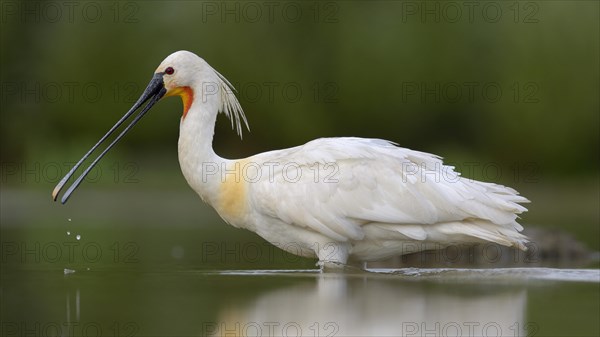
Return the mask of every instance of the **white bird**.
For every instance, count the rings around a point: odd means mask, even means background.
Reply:
[[[365,262],[427,249],[443,248],[454,244],[491,242],[525,249],[527,238],[519,233],[523,228],[517,221],[517,215],[528,210],[520,204],[529,201],[509,187],[462,178],[451,166],[444,165],[438,156],[399,147],[386,140],[357,138],[321,138],[293,148],[262,153],[247,158],[234,160],[222,158],[215,153],[212,146],[215,123],[219,112],[225,113],[241,137],[243,124],[248,128],[247,120],[229,82],[200,57],[188,51],[178,51],[168,56],[158,67],[150,83],[136,103],[57,185],[52,194],[55,201],[62,188],[83,161],[144,103],[149,102],[64,194],[62,200],[64,204],[90,170],[115,143],[163,96],[181,96],[183,101],[178,150],[181,169],[189,185],[229,224],[255,232],[274,245],[296,255],[318,258],[320,266],[333,267]]]

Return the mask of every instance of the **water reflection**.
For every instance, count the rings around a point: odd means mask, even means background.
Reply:
[[[237,301],[227,301],[219,311],[217,321],[203,324],[201,335],[216,336],[428,336],[518,336],[527,335],[525,329],[533,328],[525,320],[527,293],[524,287],[503,285],[453,284],[449,286],[443,283],[406,281],[390,279],[385,277],[319,274],[315,279],[300,284],[256,294],[254,298],[244,303]]]
[[[72,320],[72,316],[71,314],[73,310],[74,309],[74,321],[79,323],[80,319],[80,289],[76,287],[75,291],[74,302],[74,307],[72,310],[71,303],[72,303],[71,294],[71,289],[67,290],[66,297],[66,323],[71,326]]]
[[[284,336],[499,336],[565,335],[598,335],[598,290],[600,272],[596,270],[508,269],[502,270],[441,270],[421,269],[397,270],[393,273],[333,274],[320,274],[313,271],[223,271],[175,270],[171,268],[159,271],[120,271],[98,268],[89,270],[83,268],[65,276],[61,271],[13,271],[0,273],[1,314],[0,336],[34,335],[39,336]]]

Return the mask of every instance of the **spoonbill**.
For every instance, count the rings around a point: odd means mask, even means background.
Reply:
[[[85,160],[138,109],[148,102],[133,119],[67,189],[60,201],[64,204],[94,166],[147,112],[161,97],[180,96],[183,102],[178,149],[178,158],[185,179],[202,200],[212,206],[227,223],[256,233],[276,246],[296,255],[318,258],[320,267],[342,268],[349,265],[427,249],[439,249],[449,245],[491,242],[526,249],[527,238],[519,232],[524,228],[516,221],[519,214],[528,210],[520,204],[529,201],[509,187],[463,178],[437,156],[400,147],[386,140],[344,137],[316,139],[298,147],[262,153],[236,160],[222,158],[215,153],[212,147],[215,123],[219,111],[227,116],[241,138],[243,125],[249,129],[246,117],[234,93],[232,84],[204,60],[190,51],[177,51],[166,58],[157,68],[150,82],[136,103],[83,157],[58,184],[51,194],[55,201],[68,180]]]

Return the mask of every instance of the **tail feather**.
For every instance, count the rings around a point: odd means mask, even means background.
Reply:
[[[464,236],[477,239],[496,243],[509,247],[513,246],[523,250],[527,249],[526,244],[528,241],[527,237],[518,231],[523,227],[514,221],[514,228],[509,228],[481,219],[467,219],[467,220],[456,222],[439,223],[428,228],[428,236],[432,239],[441,236],[445,236],[444,240],[453,241],[467,241]]]

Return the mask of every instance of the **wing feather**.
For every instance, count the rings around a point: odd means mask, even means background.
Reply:
[[[519,204],[529,201],[512,189],[499,185],[462,178],[451,166],[443,165],[441,158],[434,155],[402,148],[393,143],[379,139],[347,138],[321,138],[295,148],[263,153],[250,158],[257,163],[276,163],[275,169],[267,177],[263,176],[258,182],[250,184],[252,202],[257,211],[269,216],[278,218],[287,223],[309,228],[338,241],[357,240],[364,238],[363,225],[375,222],[382,228],[401,233],[410,238],[421,240],[428,235],[425,225],[447,224],[438,228],[443,232],[454,231],[465,219],[480,219],[477,226],[471,225],[461,229],[468,235],[498,242],[498,228],[514,232],[523,229],[516,221],[517,215],[527,210]],[[296,182],[286,178],[285,165],[301,168],[301,177]],[[331,182],[324,180],[328,165],[337,171]]]

